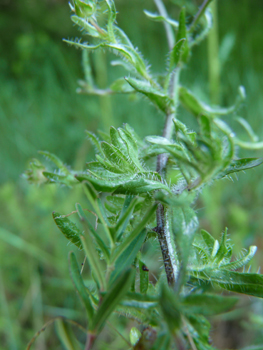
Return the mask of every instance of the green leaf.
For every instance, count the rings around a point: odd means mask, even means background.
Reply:
[[[181,55],[182,59],[182,60],[185,64],[187,60],[189,55],[188,41],[187,36],[187,31],[185,13],[185,8],[182,8],[182,9],[179,16],[179,26],[176,38],[177,44],[180,40],[185,39],[185,43],[183,47],[183,51]]]
[[[242,273],[223,270],[219,270],[215,271],[207,269],[203,272],[199,272],[193,275],[193,277],[197,277],[199,279],[206,281],[210,283],[216,283],[222,288],[233,292],[250,295],[258,297],[263,298],[263,275],[248,273]]]
[[[71,20],[76,24],[82,29],[86,32],[84,33],[87,34],[93,37],[100,37],[101,35],[93,25],[91,24],[86,20],[77,16],[73,15],[72,17],[71,15]],[[106,32],[102,29],[103,33],[104,31],[104,37],[106,34]]]
[[[177,29],[179,25],[178,21],[176,21],[167,17],[162,16],[159,14],[152,13],[146,10],[144,10],[145,15],[149,18],[155,21],[162,21],[166,22]]]
[[[170,54],[170,65],[169,70],[170,72],[174,70],[178,65],[181,59],[181,55],[184,48],[184,45],[186,40],[187,39],[183,38],[176,43]]]
[[[145,264],[140,260],[139,261],[140,279],[140,292],[143,294],[147,293],[149,282],[149,271]]]
[[[230,261],[232,253],[232,249],[231,248],[227,243],[227,228],[225,228],[225,230],[222,236],[221,240],[220,245],[215,256],[213,260],[213,262],[219,265],[223,262],[223,263],[227,261],[227,262]]]
[[[116,80],[110,85],[110,89],[114,92],[123,93],[129,93],[134,92],[134,89],[128,84],[124,78],[121,78]]]
[[[128,78],[126,77],[125,79],[136,91],[141,93],[147,97],[148,97],[151,102],[162,111],[165,113],[167,113],[169,109],[173,107],[173,102],[171,98],[162,91],[155,88],[151,86],[151,84],[145,81],[140,80],[132,78]]]
[[[100,290],[105,290],[106,288],[106,283],[104,275],[104,271],[105,269],[98,255],[93,243],[92,238],[89,231],[89,227],[85,218],[86,217],[80,205],[77,202],[76,207],[77,211],[80,218],[83,224],[85,231],[85,235],[81,235],[81,242],[86,255],[87,260],[90,266],[91,270],[94,274],[96,278],[96,281],[98,281],[100,288]]]
[[[190,294],[183,299],[182,304],[185,313],[191,313],[200,314],[206,316],[210,316],[215,315],[229,311],[239,300],[237,297],[227,297],[218,295],[210,294]]]
[[[257,247],[255,246],[250,246],[249,249],[248,253],[243,256],[242,258],[238,259],[235,261],[223,265],[223,269],[231,270],[235,270],[240,268],[248,264],[254,256],[257,250]]]
[[[243,118],[239,117],[236,117],[235,120],[237,120],[243,127],[247,132],[251,140],[251,142],[257,142],[259,138],[258,137],[254,132],[252,128],[248,122]]]
[[[82,233],[78,228],[75,223],[74,223],[65,216],[60,214],[57,212],[53,212],[52,215],[55,222],[57,226],[67,239],[74,244],[79,248],[82,249],[82,245],[81,242],[80,237]]]
[[[86,309],[89,322],[91,322],[94,312],[94,310],[92,306],[91,301],[87,292],[87,289],[84,283],[80,273],[78,265],[77,260],[74,253],[70,251],[69,255],[70,271],[72,280],[79,295]]]
[[[263,162],[263,158],[244,158],[242,159],[232,160],[231,164],[221,173],[217,176],[222,177],[223,177],[228,175],[232,173],[235,173],[241,171],[245,171],[245,170],[253,168],[262,164]]]
[[[90,329],[92,331],[99,331],[112,312],[114,311],[117,306],[122,300],[128,291],[131,285],[135,275],[135,270],[130,268],[123,272],[118,278],[107,293],[103,298],[99,307],[93,319]]]
[[[141,333],[136,327],[132,327],[130,331],[130,342],[132,346],[135,346],[139,340],[142,334]]]
[[[59,158],[55,155],[46,151],[39,151],[38,153],[44,156],[49,160],[55,164],[60,171],[66,175],[71,175],[71,173],[70,171]]]
[[[240,104],[244,99],[243,89],[239,90],[239,95],[234,105],[227,108],[213,107],[212,107],[201,101],[189,90],[186,88],[181,86],[179,89],[179,97],[180,101],[185,108],[190,112],[197,117],[203,114],[207,116],[211,116],[212,117],[216,115],[226,115],[234,112]]]
[[[81,215],[82,220],[83,220],[86,222],[87,226],[87,228],[91,234],[92,234],[95,239],[98,246],[102,252],[106,260],[109,261],[110,253],[108,248],[105,243],[95,230],[90,222],[79,204],[78,205],[79,211]]]
[[[131,47],[128,47],[124,45],[117,43],[110,43],[105,45],[106,46],[112,49],[113,49],[113,53],[115,50],[117,54],[123,56],[125,60],[127,60],[137,71],[141,76],[145,78],[149,78],[148,75],[146,65],[138,51]]]
[[[134,254],[134,253],[137,248],[139,244],[137,245],[139,239],[139,243],[140,241],[140,237],[141,237],[145,234],[146,237],[146,232],[144,232],[144,230],[147,224],[151,219],[157,208],[157,204],[154,204],[154,205],[150,207],[146,213],[142,218],[138,224],[134,229],[129,235],[129,236],[125,238],[123,242],[120,244],[113,257],[112,260],[115,261],[121,256],[125,259],[125,254],[123,254],[126,250],[126,249],[130,250],[130,254]],[[134,246],[130,248],[130,244],[134,241]]]
[[[133,170],[132,166],[130,165],[125,156],[118,148],[105,142],[101,142],[101,148],[104,154],[108,161],[110,161],[113,166],[118,169],[118,172],[127,173],[131,173]]]
[[[62,344],[66,350],[81,350],[79,343],[78,343],[70,325],[62,319],[57,319],[55,323],[57,333],[60,340]]]
[[[263,148],[263,142],[248,142],[242,141],[237,138],[235,138],[235,144],[244,149],[254,150],[258,150]]]
[[[97,191],[108,192],[114,192],[114,194],[128,194],[135,195],[144,193],[148,193],[155,190],[163,189],[170,193],[172,193],[168,186],[158,181],[152,180],[147,179],[148,175],[152,177],[152,173],[148,174],[144,172],[136,174],[132,174],[128,175],[123,174],[122,176],[116,175],[112,175],[111,178],[107,177],[107,173],[105,171],[105,178],[107,179],[95,177],[96,174],[82,174],[76,175],[76,179],[81,182],[86,181],[90,182],[94,187]]]
[[[210,346],[209,343],[209,335],[210,329],[211,327],[209,322],[204,316],[195,314],[190,314],[192,315],[187,315],[188,325],[188,329],[191,335],[198,350],[217,350]]]
[[[122,250],[122,245],[117,252],[122,251],[122,252],[118,257],[115,262],[115,268],[111,275],[110,279],[110,283],[112,284],[121,272],[132,264],[142,246],[142,245],[145,240],[147,232],[146,229],[143,229],[129,244],[126,248],[126,249]],[[125,243],[125,241],[121,244]]]
[[[193,209],[189,207],[173,207],[170,214],[171,220],[171,226],[174,239],[177,249],[177,256],[180,265],[176,282],[178,290],[179,291],[184,282],[185,276],[187,269],[187,264],[191,246],[194,236],[199,224],[198,219]]]
[[[164,284],[162,284],[160,292],[160,299],[159,301],[162,313],[165,320],[169,329],[172,334],[178,329],[180,328],[181,322],[181,313],[179,300],[177,298],[177,294],[174,293],[169,287]]]
[[[86,131],[86,133],[89,139],[95,148],[96,148],[97,152],[102,153],[102,152],[99,140],[94,134],[88,131]]]
[[[127,226],[131,217],[135,206],[137,202],[137,198],[134,198],[131,202],[130,200],[131,196],[127,196],[125,200],[124,206],[117,223],[114,229],[115,229],[117,242],[118,241],[119,241]],[[125,206],[127,202],[129,202],[128,207],[125,207]]]

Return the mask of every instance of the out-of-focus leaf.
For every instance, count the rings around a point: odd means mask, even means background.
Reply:
[[[153,204],[155,205],[151,206],[135,228],[124,240],[119,246],[114,255],[112,259],[114,261],[120,257],[126,250],[127,248],[129,251],[129,247],[132,242],[136,242],[138,237],[142,235],[142,233],[145,234],[143,231],[155,212],[157,208],[157,204]],[[136,248],[137,250],[137,246],[136,244]]]
[[[152,350],[165,350],[169,349],[169,345],[171,340],[171,337],[169,333],[167,332],[159,332],[157,336],[157,338],[155,342],[153,348],[152,346]]]
[[[258,150],[263,148],[263,142],[247,142],[240,140],[237,138],[235,138],[235,144],[244,149],[254,150]]]
[[[249,249],[248,253],[246,254],[241,258],[227,264],[224,264],[223,269],[231,270],[235,270],[240,268],[248,264],[254,256],[257,250],[257,247],[255,246],[250,246]]]
[[[235,120],[237,120],[243,127],[247,132],[251,140],[251,142],[257,142],[259,138],[258,137],[254,132],[252,128],[248,122],[243,118],[239,117],[236,117]]]
[[[97,152],[102,153],[102,152],[99,140],[94,134],[88,131],[86,131],[86,133],[89,139],[93,145],[95,147],[96,147]]]
[[[134,89],[128,84],[124,78],[121,78],[116,80],[110,85],[110,89],[115,92],[125,93],[129,93],[134,92]]]
[[[177,294],[175,293],[169,288],[164,284],[162,284],[160,292],[160,301],[159,301],[163,316],[166,322],[169,329],[172,334],[180,327],[181,323],[181,312],[179,300],[177,298]]]
[[[80,206],[77,207],[80,209],[78,209],[81,215],[81,219],[85,221],[87,225],[87,228],[91,234],[92,234],[95,239],[98,246],[102,252],[105,258],[105,259],[109,260],[110,254],[109,250],[105,243],[99,235],[95,230],[90,222],[84,212]]]
[[[182,304],[185,313],[193,313],[200,314],[206,316],[210,316],[226,312],[230,310],[237,303],[239,299],[236,297],[227,297],[219,295],[209,294],[190,294],[183,299]]]
[[[148,82],[132,78],[125,78],[125,79],[136,91],[141,93],[147,97],[148,97],[151,102],[162,111],[167,114],[167,108],[172,108],[173,104],[173,102],[171,98],[163,92],[151,86]]]
[[[212,117],[218,115],[226,115],[234,112],[240,104],[244,99],[244,97],[243,90],[239,90],[239,95],[234,105],[228,108],[212,107],[201,101],[188,89],[184,87],[181,86],[179,89],[179,97],[180,101],[182,104],[186,109],[197,117],[203,114]]]
[[[189,323],[188,328],[189,331],[193,338],[194,342],[197,347],[198,350],[217,350],[210,346],[209,343],[209,337],[210,327],[211,327],[209,322],[204,316],[195,314],[191,314],[186,316]]]
[[[182,8],[182,9],[179,16],[179,25],[176,38],[176,40],[177,44],[180,40],[185,39],[182,51],[181,56],[183,62],[186,63],[189,55],[189,51],[187,34],[186,19],[185,12],[185,8]]]
[[[65,348],[67,350],[81,350],[79,343],[78,343],[74,334],[69,324],[62,319],[57,319],[55,323],[58,336],[62,344]]]
[[[173,235],[174,240],[177,248],[177,257],[179,261],[179,265],[178,276],[174,276],[177,280],[178,292],[184,282],[187,265],[189,255],[194,235],[197,229],[199,224],[198,219],[193,209],[189,207],[173,207],[171,213],[171,227]]]
[[[167,17],[162,16],[159,14],[152,13],[146,10],[144,10],[145,15],[149,18],[155,21],[162,21],[166,22],[177,29],[179,25],[178,21],[176,21]]]
[[[139,340],[142,334],[141,333],[136,327],[132,327],[130,331],[130,342],[132,346],[135,346],[136,344]]]
[[[87,34],[93,37],[100,37],[102,34],[99,33],[94,26],[84,19],[74,15],[72,17],[71,15],[71,20],[86,32],[84,33]],[[104,37],[106,34],[106,33],[102,28],[102,32],[104,32]]]
[[[94,310],[92,306],[91,301],[88,294],[79,270],[78,264],[74,253],[70,251],[69,256],[69,257],[71,277],[76,289],[86,309],[89,322],[91,322],[94,312]]]
[[[103,298],[101,303],[92,321],[90,328],[91,331],[99,331],[102,327],[104,323],[122,300],[129,289],[132,283],[135,273],[134,269],[129,268],[119,276],[119,277],[112,286],[111,288]]]
[[[205,11],[205,16],[206,23],[204,27],[200,33],[193,38],[195,39],[189,42],[189,46],[190,48],[195,45],[199,44],[201,41],[205,39],[213,25],[213,20],[211,12],[209,8]]]
[[[57,212],[53,212],[52,215],[55,222],[57,226],[67,239],[78,247],[78,248],[82,249],[82,245],[81,242],[80,237],[82,233],[78,228],[76,224],[72,222],[69,218],[62,215]]]
[[[140,292],[143,294],[147,292],[149,283],[149,271],[146,265],[140,260],[139,259],[139,263],[140,279]]]
[[[131,217],[135,206],[137,202],[137,198],[135,198],[129,203],[128,207],[125,208],[125,204],[127,203],[124,203],[124,209],[120,215],[119,219],[115,227],[114,228],[117,241],[119,241],[127,226]],[[125,202],[129,200],[131,196],[127,196]]]
[[[141,248],[144,241],[146,237],[147,232],[146,229],[143,229],[129,244],[126,248],[118,257],[115,262],[115,268],[111,275],[110,279],[110,283],[112,284],[120,273],[125,269],[131,265],[136,257],[137,254]],[[119,247],[119,251],[121,250]],[[125,239],[124,242],[122,243],[125,243]]]
[[[76,207],[77,211],[85,229],[85,235],[81,235],[81,242],[86,255],[87,260],[91,268],[91,269],[95,276],[99,284],[101,290],[105,290],[106,288],[106,283],[104,273],[104,266],[102,266],[102,261],[101,261],[95,248],[89,231],[89,227],[86,220],[85,219],[85,215],[82,208],[81,207],[77,202]]]
[[[184,38],[182,38],[176,43],[170,54],[170,65],[169,70],[170,72],[174,70],[178,65],[180,61],[182,52],[184,47],[184,44],[186,39]]]
[[[224,289],[234,292],[244,294],[250,295],[258,297],[263,298],[263,275],[248,273],[243,273],[235,272],[224,270],[215,270],[207,269],[203,272],[199,272],[192,275],[199,279],[207,281],[210,283],[215,283]]]
[[[39,151],[38,153],[42,155],[55,164],[60,171],[66,175],[71,175],[71,173],[70,171],[59,158],[55,155],[49,152],[45,151]]]

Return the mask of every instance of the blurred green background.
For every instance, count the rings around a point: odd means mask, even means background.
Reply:
[[[0,162],[1,166],[0,181],[0,349],[23,349],[32,336],[48,320],[57,315],[62,315],[78,320],[83,318],[82,309],[72,288],[67,265],[67,253],[72,249],[53,223],[51,214],[54,209],[65,214],[74,210],[74,203],[83,199],[78,189],[57,188],[52,186],[38,187],[27,184],[21,175],[28,166],[30,159],[38,157],[37,150],[49,150],[75,169],[82,169],[86,161],[94,159],[94,152],[85,137],[85,129],[95,132],[99,129],[106,131],[110,125],[118,126],[127,121],[141,137],[151,134],[162,134],[163,116],[142,99],[131,100],[128,96],[93,97],[76,94],[77,79],[83,79],[81,52],[64,44],[61,39],[81,35],[71,23],[69,8],[66,0],[1,0],[0,5]],[[262,141],[263,137],[263,0],[219,0],[217,8],[217,25],[207,41],[195,48],[188,66],[183,73],[183,82],[205,101],[228,105],[234,102],[239,84],[245,86],[248,99],[235,115],[230,116],[231,122],[243,140],[247,137],[240,126],[234,121],[234,117],[241,116],[249,121]],[[257,168],[232,179],[214,183],[204,191],[196,206],[202,226],[218,237],[226,225],[236,251],[253,244],[259,248],[252,266],[253,272],[263,265],[263,214],[263,193],[262,168]],[[143,8],[155,12],[153,0],[116,0],[119,27],[123,28],[151,65],[153,72],[164,71],[167,58],[167,47],[162,24],[149,21],[143,13]],[[214,321],[212,335],[218,347],[236,349],[252,343],[263,343],[263,303],[257,299],[242,298],[239,310]],[[122,70],[110,66],[111,55],[101,51],[91,56],[93,71],[97,85],[103,88],[113,81],[115,74],[124,75]],[[164,1],[171,16],[177,18],[179,5],[185,5],[190,15],[195,13],[201,0],[168,0]],[[51,326],[37,341],[36,349],[62,349]],[[194,128],[194,120],[180,107],[178,116]],[[241,151],[239,155],[261,156],[263,151],[251,152]],[[115,343],[114,349],[121,348]]]

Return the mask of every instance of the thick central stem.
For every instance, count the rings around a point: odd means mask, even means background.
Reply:
[[[168,221],[168,216],[166,212],[167,209],[161,204],[159,204],[156,214],[157,223],[157,227],[158,237],[162,254],[164,265],[168,283],[170,286],[174,286],[175,284],[178,271],[178,268],[175,262],[176,256],[176,252],[171,242],[170,234],[171,235],[169,224]],[[163,137],[171,140],[174,127],[173,129],[173,120],[176,116],[176,112],[178,101],[178,88],[180,68],[177,68],[173,73],[171,77],[169,93],[170,97],[174,99],[174,110],[166,116],[166,120],[163,132]],[[168,159],[168,155],[166,153],[160,154],[157,158],[157,165],[156,170],[164,179],[166,176],[166,168]]]

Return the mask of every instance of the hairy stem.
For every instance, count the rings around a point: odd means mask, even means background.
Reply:
[[[213,0],[204,0],[193,20],[193,21],[190,26],[189,31],[191,33],[193,32],[200,18],[201,18],[205,11],[208,6]]]
[[[164,263],[164,265],[168,283],[170,286],[174,286],[178,272],[176,261],[176,251],[171,243],[170,233],[170,229],[168,221],[168,217],[166,209],[163,205],[159,204],[156,212],[157,226],[156,230],[158,234],[158,237]],[[178,87],[180,68],[177,68],[172,74],[170,79],[169,92],[170,97],[174,100],[174,109],[170,111],[166,116],[166,120],[163,132],[163,138],[171,139],[173,131],[173,119],[176,115],[176,110],[178,102]],[[156,170],[164,179],[166,174],[166,168],[168,157],[166,153],[160,154],[157,158],[157,165]],[[171,26],[165,22],[164,22],[169,48],[172,49],[174,45],[174,37]],[[167,17],[167,13],[165,8],[161,0],[154,0],[157,7],[159,11],[162,16]]]
[[[174,41],[175,43],[174,34],[172,28],[170,24],[166,22],[164,22],[164,25],[166,33],[169,49],[170,51],[174,46]],[[163,0],[154,0],[155,3],[160,15],[166,18],[168,17],[166,9],[162,1]]]

